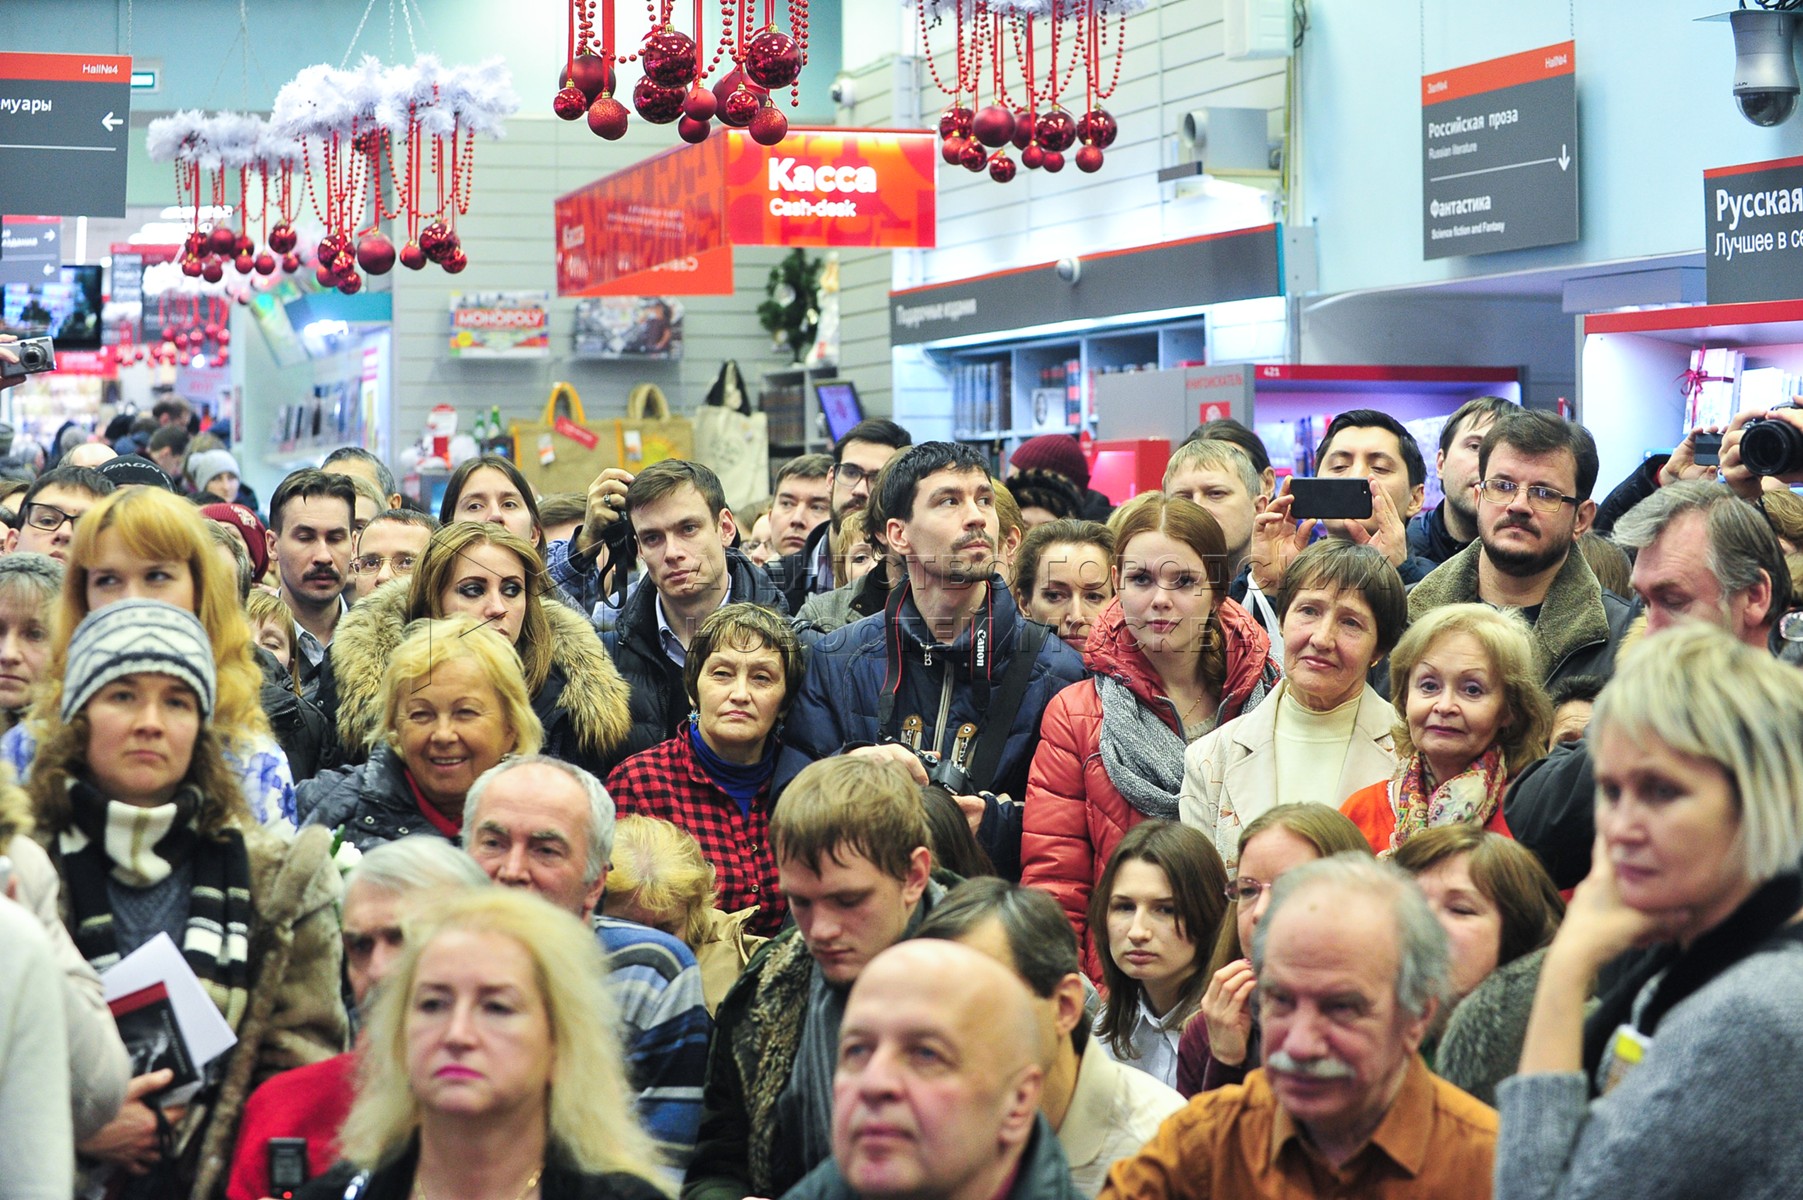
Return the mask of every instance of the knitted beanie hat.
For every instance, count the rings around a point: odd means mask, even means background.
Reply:
[[[246,543],[255,578],[261,580],[269,569],[268,546],[266,528],[256,514],[247,507],[236,503],[218,502],[204,505],[199,510],[202,515],[212,521],[237,528]]]
[[[208,483],[217,475],[228,472],[235,475],[242,475],[238,462],[228,450],[214,449],[192,455],[188,458],[185,469],[195,488],[204,491]]]
[[[108,460],[95,469],[118,487],[137,485],[155,487],[171,492],[176,490],[167,474],[153,461],[139,455],[122,455]]]
[[[89,613],[75,629],[69,644],[60,717],[66,724],[102,687],[124,676],[140,673],[164,674],[180,681],[195,691],[203,718],[211,715],[214,706],[216,682],[213,648],[203,627],[193,613],[158,600],[126,599]]]
[[[1015,467],[1022,470],[1037,469],[1052,471],[1074,481],[1080,490],[1087,489],[1090,477],[1090,469],[1076,438],[1066,434],[1045,434],[1028,439],[1015,450],[1009,462]]]

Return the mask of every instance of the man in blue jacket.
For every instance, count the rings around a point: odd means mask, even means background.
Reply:
[[[949,781],[1001,875],[1019,877],[1020,807],[1045,705],[1057,691],[1085,677],[1079,655],[1022,615],[996,568],[998,527],[992,479],[985,461],[973,446],[931,441],[906,450],[883,471],[878,499],[888,545],[906,563],[906,580],[891,592],[886,610],[829,634],[814,647],[801,691],[785,723],[785,739],[811,759],[862,746],[894,744],[957,765],[969,778],[955,776]]]

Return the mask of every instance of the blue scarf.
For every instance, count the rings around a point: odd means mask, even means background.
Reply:
[[[689,740],[704,772],[715,785],[736,803],[743,817],[748,817],[751,803],[768,784],[773,775],[777,759],[775,739],[769,744],[769,750],[759,762],[748,765],[731,763],[720,757],[707,745],[695,723],[689,723]]]

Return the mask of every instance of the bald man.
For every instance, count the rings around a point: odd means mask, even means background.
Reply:
[[[901,942],[872,959],[851,990],[841,1027],[833,1106],[833,1154],[785,1196],[792,1200],[1080,1200],[1056,1135],[1039,1110],[1043,1080],[1041,1027],[1033,998],[1019,977],[992,957],[957,942],[922,940]]]
[[[79,445],[70,451],[66,458],[64,465],[79,467],[95,468],[119,455],[111,448],[103,443],[94,443],[90,442]]]

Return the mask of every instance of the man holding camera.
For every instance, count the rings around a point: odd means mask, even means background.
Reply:
[[[1019,804],[1034,751],[1044,707],[1055,692],[1085,676],[1080,657],[1043,627],[1024,619],[995,567],[998,530],[993,484],[986,462],[973,446],[930,441],[910,448],[888,465],[877,502],[888,547],[905,562],[906,580],[892,591],[884,611],[829,634],[814,647],[806,678],[786,723],[787,740],[809,758],[822,759],[859,746],[891,746],[890,756],[913,765],[922,783],[930,772],[916,760],[924,755],[934,779],[958,797],[999,872],[1018,878],[1020,823]]]

